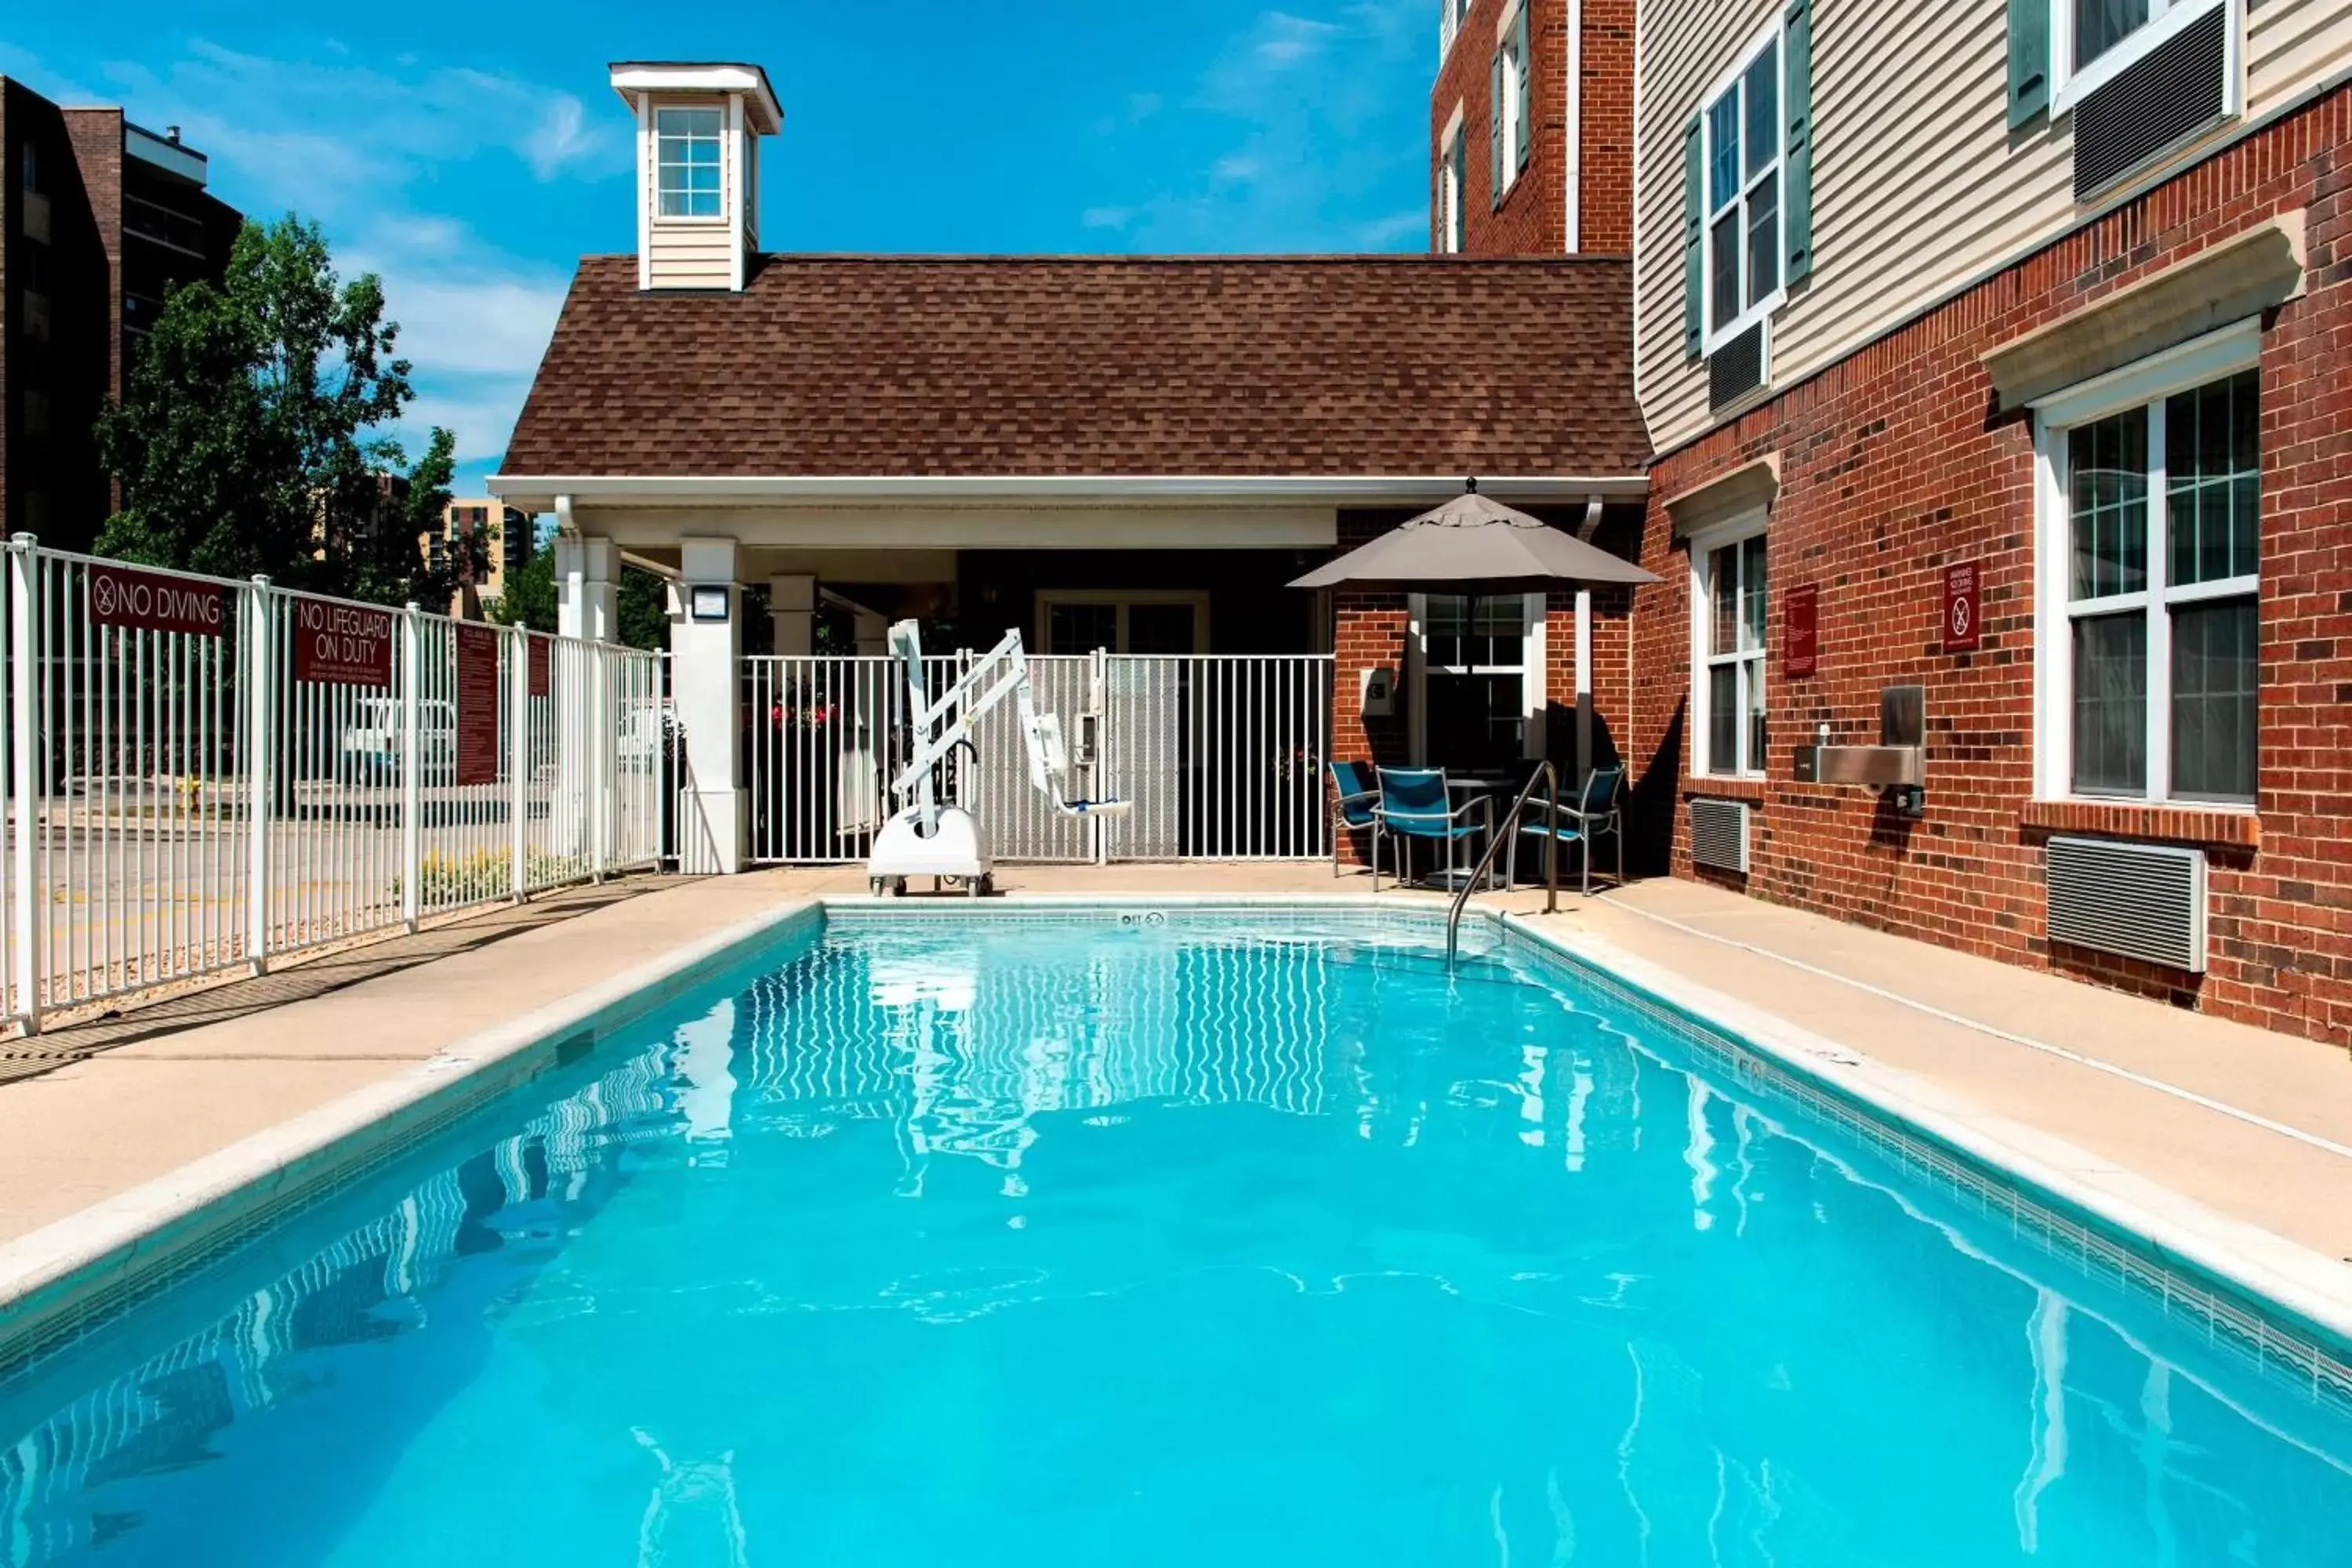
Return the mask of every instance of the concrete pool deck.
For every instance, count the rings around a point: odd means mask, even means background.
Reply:
[[[2352,1062],[2340,1051],[1849,926],[1691,883],[1658,879],[1585,900],[1570,892],[1539,930],[1654,964],[2015,1122],[2073,1144],[2211,1209],[2336,1259],[2352,1258]],[[0,1244],[15,1239],[415,1067],[464,1037],[547,1006],[673,950],[813,896],[864,893],[863,869],[778,871],[663,887],[482,945],[384,971],[322,993],[248,1012],[236,1005],[236,984],[218,989],[223,1017],[121,1043],[0,1088]],[[1370,879],[1313,863],[1005,868],[998,878],[1009,895],[1366,895]],[[1542,895],[1525,890],[1480,901],[1532,917]]]

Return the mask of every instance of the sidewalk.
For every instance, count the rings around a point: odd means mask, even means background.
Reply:
[[[1597,938],[2027,1124],[2133,1169],[2197,1201],[2337,1258],[2352,1258],[2352,1063],[2333,1049],[1823,920],[1691,883],[1658,880],[1583,901],[1570,892],[1545,925]],[[300,971],[176,1000],[187,1016],[162,1021],[136,1013],[110,1026],[140,1037],[0,1089],[0,1241],[7,1240],[404,1068],[470,1033],[537,1008],[672,948],[802,897],[866,891],[862,868],[764,873],[669,886],[423,962],[383,953],[383,970],[295,1000],[257,988],[287,985]],[[998,879],[1009,894],[1365,895],[1370,880],[1316,864],[1006,867]],[[1542,895],[1521,890],[1492,901],[1533,915]],[[2005,1034],[2089,1058],[2074,1061]]]

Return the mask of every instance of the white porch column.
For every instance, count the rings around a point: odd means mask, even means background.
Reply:
[[[863,658],[887,655],[888,621],[881,613],[859,608],[853,616],[853,631],[856,653]]]
[[[804,656],[814,653],[814,612],[816,607],[816,579],[811,574],[774,576],[770,579],[770,609],[774,636],[774,652],[781,656]]]
[[[689,873],[734,873],[743,868],[748,829],[745,791],[740,787],[739,699],[741,594],[736,580],[737,544],[732,539],[682,539],[677,616],[670,628],[676,712],[684,735],[687,775],[679,784],[682,868]]]
[[[601,664],[578,650],[559,649],[551,656],[557,731],[556,777],[551,805],[553,848],[560,855],[578,858],[583,868],[594,864],[600,823],[610,820],[612,803],[604,787],[613,775],[603,763],[613,743],[614,721],[606,709]],[[620,560],[610,540],[560,534],[554,544],[559,632],[562,637],[593,641],[613,640],[617,631],[616,595]]]
[[[555,542],[560,635],[591,640],[614,640],[617,628],[618,554],[609,539],[560,536]]]
[[[1579,586],[1574,599],[1574,670],[1576,710],[1576,780],[1570,788],[1580,791],[1583,778],[1593,766],[1594,711],[1592,683],[1591,595],[1589,588]]]

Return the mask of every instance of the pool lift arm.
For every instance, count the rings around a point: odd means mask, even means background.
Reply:
[[[939,771],[960,747],[978,757],[974,738],[980,721],[1009,698],[1014,702],[1032,782],[1065,817],[1124,815],[1129,803],[1073,797],[1066,789],[1071,760],[1057,716],[1038,712],[1020,633],[1015,629],[971,664],[934,700],[929,693],[918,626],[911,619],[893,625],[887,637],[891,653],[905,664],[912,758],[891,785],[898,806],[877,835],[869,861],[869,887],[875,894],[902,894],[910,874],[960,880],[973,898],[990,889],[993,864],[985,830],[966,808],[939,800]],[[1099,714],[1080,714],[1082,759],[1092,759],[1092,730]]]

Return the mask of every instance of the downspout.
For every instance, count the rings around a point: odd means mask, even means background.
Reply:
[[[1592,692],[1592,634],[1591,595],[1589,585],[1580,584],[1575,594],[1574,630],[1575,645],[1576,754],[1577,776],[1580,802],[1583,781],[1592,769],[1593,757],[1594,705]],[[1586,513],[1576,535],[1581,542],[1591,542],[1602,516],[1602,498],[1596,494],[1588,497]]]

